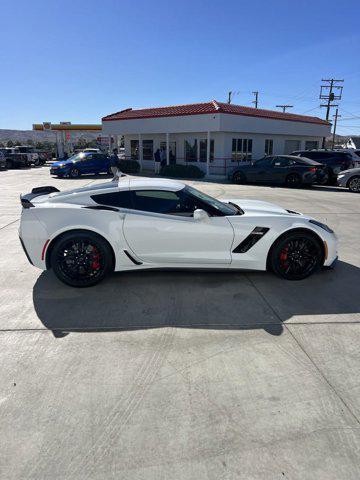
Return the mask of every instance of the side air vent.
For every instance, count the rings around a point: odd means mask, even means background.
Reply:
[[[300,215],[300,213],[295,211],[289,210],[287,210],[288,213],[296,215]]]
[[[141,262],[140,262],[133,258],[130,253],[126,250],[124,248],[124,252],[129,259],[136,265],[140,265],[143,263]]]
[[[258,226],[254,228],[254,229],[233,251],[232,253],[245,253],[251,248],[269,231],[269,228],[265,227],[260,227]]]

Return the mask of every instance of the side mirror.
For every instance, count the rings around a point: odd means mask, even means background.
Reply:
[[[206,221],[209,219],[209,215],[208,214],[205,210],[201,209],[196,209],[194,212],[193,216],[194,220],[199,221]]]

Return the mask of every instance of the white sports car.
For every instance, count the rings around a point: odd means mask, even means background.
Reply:
[[[34,188],[31,193],[21,196],[22,211],[19,235],[27,257],[33,265],[43,270],[52,268],[59,279],[71,286],[84,287],[95,285],[112,271],[119,271],[154,268],[201,268],[270,270],[289,280],[304,279],[323,266],[332,266],[337,258],[337,238],[329,227],[311,218],[270,203],[253,200],[239,199],[217,200],[181,182],[164,179],[122,177],[118,182],[111,182],[60,192],[54,187],[44,187]]]

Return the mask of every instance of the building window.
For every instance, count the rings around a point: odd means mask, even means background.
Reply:
[[[153,160],[153,140],[144,140],[142,141],[143,155],[143,160]]]
[[[318,149],[318,142],[316,141],[306,141],[305,144],[305,150],[307,150]]]
[[[130,148],[131,160],[139,160],[139,141],[137,140],[131,140],[130,143]]]
[[[232,161],[247,161],[251,160],[252,156],[252,139],[249,139],[236,138],[232,139]]]
[[[197,162],[197,141],[196,139],[192,141],[185,140],[185,162]]]
[[[200,162],[206,162],[207,160],[207,139],[202,139],[204,140],[200,140]],[[213,162],[214,158],[214,141],[212,138],[210,141],[210,162]]]
[[[265,154],[268,155],[272,155],[273,153],[273,140],[271,139],[266,139],[265,142]]]

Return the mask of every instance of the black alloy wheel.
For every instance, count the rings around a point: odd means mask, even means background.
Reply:
[[[69,176],[72,178],[77,178],[80,176],[80,172],[79,169],[76,168],[72,168],[69,173]]]
[[[292,187],[297,187],[301,185],[302,184],[302,180],[300,176],[298,174],[294,173],[287,175],[285,182],[287,186]]]
[[[90,232],[78,233],[77,232],[66,234],[57,241],[52,250],[50,256],[50,263],[56,276],[63,282],[68,285],[75,287],[87,287],[92,286],[98,283],[113,269],[112,260],[112,253],[109,244],[99,236]]]
[[[246,182],[246,179],[244,173],[240,172],[235,172],[233,175],[233,182],[236,184],[241,184]]]
[[[348,187],[350,191],[358,193],[360,192],[360,176],[354,176],[356,177],[352,177],[348,182]]]
[[[271,253],[270,262],[272,269],[277,275],[289,280],[301,280],[307,278],[319,269],[323,265],[324,259],[324,253],[323,248],[320,242],[313,234],[305,232],[295,232],[292,234],[290,233],[278,241],[273,248]]]

